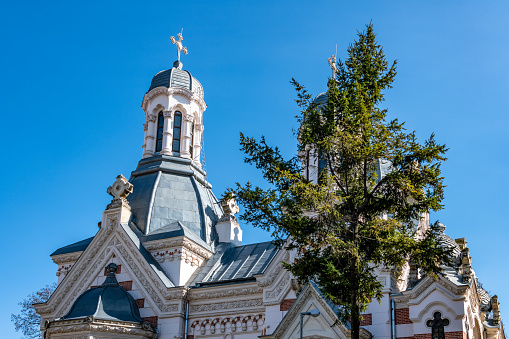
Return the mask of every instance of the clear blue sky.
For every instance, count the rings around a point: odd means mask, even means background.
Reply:
[[[19,311],[17,303],[31,292],[56,280],[56,268],[48,255],[57,248],[94,235],[102,212],[109,200],[106,189],[120,172],[128,177],[142,155],[144,113],[140,106],[153,74],[171,67],[177,53],[168,38],[184,29],[184,43],[190,53],[182,58],[184,65],[203,85],[208,106],[205,115],[205,148],[208,177],[217,196],[236,181],[261,180],[256,171],[244,164],[238,145],[239,132],[258,137],[265,134],[270,144],[279,145],[288,156],[295,154],[294,117],[298,110],[289,81],[293,76],[315,94],[325,90],[330,70],[326,61],[338,44],[338,55],[344,58],[347,46],[371,19],[389,60],[398,59],[398,75],[385,103],[390,115],[406,121],[408,129],[415,129],[422,140],[434,131],[438,140],[449,145],[448,160],[443,169],[447,186],[444,210],[431,216],[447,225],[447,233],[453,238],[466,237],[476,272],[488,291],[499,294],[504,319],[509,313],[508,271],[502,267],[509,256],[507,221],[508,118],[507,113],[509,31],[507,27],[509,3],[504,1],[291,1],[172,1],[2,2],[0,9],[0,89],[2,181],[0,200],[3,239],[0,251],[2,262],[0,325],[4,338],[19,338],[10,321],[10,314]],[[267,240],[268,235],[243,224],[245,243]]]

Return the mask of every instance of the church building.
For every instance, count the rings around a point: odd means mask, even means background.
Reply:
[[[186,339],[212,338],[231,339],[279,338],[346,339],[350,337],[349,324],[339,323],[336,314],[337,308],[326,301],[314,284],[300,285],[281,263],[292,261],[297,253],[277,247],[270,242],[242,244],[242,231],[235,217],[239,210],[234,199],[218,200],[212,191],[202,164],[201,138],[204,130],[203,117],[206,107],[203,85],[186,70],[180,60],[180,52],[187,54],[180,33],[177,39],[171,38],[178,49],[178,57],[172,68],[156,73],[143,97],[142,108],[145,115],[143,150],[138,166],[127,178],[120,174],[106,192],[113,196],[103,213],[98,232],[93,236],[56,250],[50,257],[57,266],[58,287],[46,303],[34,305],[41,317],[41,331],[45,339],[103,339],[107,338]],[[378,277],[384,287],[382,302],[374,300],[363,316],[361,338],[400,339],[505,339],[497,295],[490,296],[483,288],[471,264],[470,254],[465,238],[453,240],[444,233],[446,226],[440,225],[439,236],[445,246],[453,247],[456,261],[452,267],[445,267],[445,274],[436,281],[422,274],[410,261],[400,277],[396,278],[389,269],[377,269]],[[311,164],[304,171],[309,175],[316,175],[318,164]],[[420,223],[423,230],[430,226],[426,216]],[[382,173],[386,167],[381,163],[379,169]],[[321,94],[316,101],[324,100]]]

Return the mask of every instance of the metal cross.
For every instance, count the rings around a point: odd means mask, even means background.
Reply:
[[[176,45],[178,50],[177,60],[180,64],[180,52],[183,51],[186,56],[188,53],[188,51],[186,47],[183,47],[182,42],[183,38],[182,33],[178,33],[177,36],[179,40],[176,40],[174,36],[172,36],[170,37],[172,44],[174,44]]]
[[[332,79],[334,79],[336,78],[336,74],[338,70],[336,59],[336,55],[332,55],[328,60],[329,66],[331,67],[332,71]]]

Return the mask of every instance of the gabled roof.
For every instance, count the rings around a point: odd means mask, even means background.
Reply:
[[[84,240],[79,241],[75,243],[62,247],[53,252],[50,256],[54,256],[62,254],[78,252],[83,251],[86,249],[93,239],[95,237],[91,237]]]

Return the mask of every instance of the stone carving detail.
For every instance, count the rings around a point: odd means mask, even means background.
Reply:
[[[263,290],[261,287],[255,287],[251,288],[233,289],[223,291],[215,292],[194,292],[189,294],[188,299],[191,300],[209,299],[224,298],[256,294],[261,294]]]
[[[501,316],[500,318],[500,313],[498,297],[497,295],[494,295],[491,300],[492,309],[493,315],[493,324],[498,326],[500,324]]]
[[[145,244],[145,248],[151,252],[159,250],[165,250],[170,248],[181,247],[189,251],[194,255],[196,255],[202,259],[207,259],[211,257],[213,253],[200,246],[189,240],[182,237],[183,238],[177,239],[166,239],[162,241],[152,242]]]
[[[170,120],[173,116],[173,115],[172,111],[163,111],[163,116],[166,118],[170,118]]]
[[[130,208],[126,198],[133,190],[133,185],[121,174],[116,177],[116,181],[112,185],[107,188],[107,193],[111,195],[113,198],[111,202],[107,207],[107,209],[117,208],[122,206]]]
[[[263,303],[262,299],[252,299],[250,300],[244,300],[228,302],[218,303],[214,304],[194,305],[189,306],[192,312],[202,312],[218,310],[236,308],[252,307],[257,306],[261,306]]]
[[[206,110],[206,105],[202,97],[190,91],[189,89],[177,87],[168,88],[164,87],[156,87],[149,92],[145,94],[143,101],[142,108],[146,113],[148,106],[148,102],[157,96],[162,94],[170,96],[173,95],[179,95],[183,96],[190,101],[196,103],[200,108],[202,112]]]
[[[219,222],[230,222],[237,223],[237,220],[235,216],[239,211],[239,207],[236,203],[236,199],[234,194],[227,194],[227,195],[223,197],[220,201],[220,203],[224,213],[222,217],[220,218]]]
[[[148,125],[149,124],[145,123],[143,125],[143,130],[146,131],[148,130]]]
[[[63,256],[56,256],[52,258],[54,263],[58,265],[66,263],[73,263],[77,261],[80,256],[83,252],[84,251],[80,251],[78,252],[73,253]]]
[[[461,264],[460,269],[463,281],[463,283],[469,283],[471,280],[472,275],[471,260],[469,249],[465,247],[461,252]]]
[[[155,115],[153,115],[149,114],[148,116],[147,114],[147,122],[156,122],[157,118]]]
[[[232,332],[236,332],[239,324],[241,332],[246,332],[249,328],[253,331],[259,330],[257,328],[265,323],[265,318],[264,314],[259,314],[255,316],[253,315],[231,317],[219,318],[221,317],[202,319],[204,320],[195,320],[191,325],[191,329],[195,331],[196,334],[199,329],[201,335],[205,335],[208,330],[211,334],[215,334],[218,329],[220,333],[225,333],[227,329],[227,323],[231,325],[228,328]]]
[[[56,276],[65,275],[66,275],[71,268],[72,268],[73,264],[68,264],[70,265],[62,265],[57,271]]]
[[[184,121],[191,122],[195,121],[194,120],[194,116],[193,115],[188,113],[184,113],[183,115]]]
[[[290,282],[290,274],[291,273],[287,272],[286,273],[281,280],[280,278],[279,284],[272,290],[266,291],[264,296],[268,299],[274,299],[278,297],[284,289],[285,290],[289,286]]]
[[[199,257],[195,255],[191,251],[187,251],[186,249],[172,249],[160,252],[152,253],[154,257],[158,262],[162,263],[166,261],[172,261],[176,259],[184,261],[186,264],[190,264],[192,267],[201,265],[203,258]]]
[[[62,325],[55,327],[51,327],[46,330],[46,334],[45,338],[50,339],[53,334],[69,333],[78,332],[90,332],[88,331],[100,332],[115,333],[127,335],[138,336],[142,338],[156,338],[156,332],[151,330],[147,330],[140,328],[134,327],[120,326],[116,324],[106,324],[98,323],[100,324],[92,323],[91,324],[85,323],[74,323],[76,324]]]

